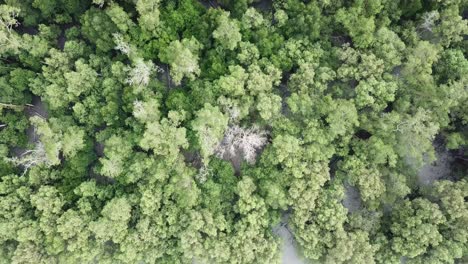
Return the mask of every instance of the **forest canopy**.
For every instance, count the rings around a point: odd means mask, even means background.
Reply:
[[[461,0],[142,0],[0,0],[0,263],[49,263],[281,263],[284,238],[275,230],[279,225],[287,229],[306,263],[410,264],[433,263],[468,263],[468,2]],[[448,172],[438,171],[428,179],[424,172],[442,162],[444,156]]]

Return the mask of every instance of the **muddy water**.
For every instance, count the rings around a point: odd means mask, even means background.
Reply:
[[[362,208],[362,202],[360,196],[359,191],[356,187],[349,185],[345,185],[345,197],[342,203],[345,208],[347,208],[350,213],[354,212]]]
[[[284,213],[281,221],[278,225],[273,228],[273,233],[281,238],[282,242],[282,246],[281,250],[282,256],[281,263],[286,264],[303,264],[308,263],[301,255],[296,242],[292,233],[287,225],[288,220],[289,216],[289,213]]]
[[[282,224],[281,224],[274,228],[275,235],[276,234],[281,238],[283,242],[282,249],[282,262],[280,263],[287,264],[305,264],[306,262],[300,255],[295,242],[293,236],[289,230],[288,229],[286,225]]]
[[[443,145],[435,145],[436,153],[436,159],[433,163],[426,164],[422,167],[418,173],[418,181],[420,185],[424,186],[433,184],[435,181],[445,179],[450,179],[452,175],[452,164],[455,160],[448,150],[447,151]]]

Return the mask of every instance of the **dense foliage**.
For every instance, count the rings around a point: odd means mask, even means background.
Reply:
[[[457,263],[468,263],[468,173],[467,168],[468,118],[467,1],[458,0],[277,0],[273,1],[239,0],[205,1],[181,0],[0,0],[0,263],[280,263],[282,239],[272,230],[282,221],[290,229],[304,257],[314,263]],[[434,140],[458,157],[450,177],[423,186],[418,180],[418,170],[436,159]],[[343,205],[350,187],[358,191],[362,205],[355,211]]]

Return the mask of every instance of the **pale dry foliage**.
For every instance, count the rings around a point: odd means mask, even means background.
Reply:
[[[102,8],[104,6],[105,2],[105,0],[93,0],[93,1],[92,3],[96,5],[100,8]]]
[[[19,26],[19,22],[16,18],[18,17],[20,10],[17,8],[12,7],[8,6],[5,6],[0,9],[0,27],[6,29],[10,34],[12,31],[13,27]]]
[[[126,81],[129,85],[140,87],[145,86],[147,86],[150,80],[150,76],[155,72],[162,72],[162,69],[155,65],[150,61],[144,61],[141,59],[137,59],[134,64],[134,67],[129,71],[129,75]]]
[[[16,18],[19,16],[20,9],[13,7],[5,5],[1,5],[0,8],[0,54],[8,50],[13,50],[17,51],[17,50],[21,45],[21,40],[12,28],[19,26],[19,22]]]
[[[144,106],[142,101],[138,100],[137,100],[133,102],[133,115],[138,119],[139,117],[143,117],[147,115],[147,112]]]
[[[267,142],[267,131],[261,130],[257,127],[243,128],[237,125],[234,125],[228,128],[223,139],[216,149],[216,156],[220,158],[230,160],[236,157],[242,157],[246,161],[251,164],[255,163],[258,152]]]
[[[151,73],[153,72],[154,66],[150,61],[146,63],[142,60],[140,59],[135,62],[135,67],[130,70],[129,75],[126,81],[128,84],[138,86],[147,86],[150,80]]]
[[[420,26],[418,27],[421,29],[426,30],[430,32],[432,32],[436,22],[439,18],[440,17],[438,12],[436,11],[430,11],[432,12],[428,12],[423,15],[423,20]]]
[[[234,106],[227,108],[226,111],[227,112],[229,117],[229,121],[232,123],[238,122],[239,119],[241,114],[239,108],[235,106]]]
[[[114,41],[116,44],[115,49],[120,51],[121,52],[126,55],[129,55],[132,51],[130,44],[124,40],[122,35],[118,33],[113,33]]]
[[[205,167],[207,166],[202,166],[199,170],[195,177],[198,181],[198,182],[203,183],[212,176],[213,173],[211,168]]]

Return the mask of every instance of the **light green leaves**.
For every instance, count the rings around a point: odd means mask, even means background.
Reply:
[[[425,253],[428,248],[436,246],[441,242],[443,238],[439,231],[439,225],[445,222],[446,220],[439,209],[438,205],[432,203],[425,199],[418,198],[412,201],[407,200],[396,208],[392,214],[392,222],[391,229],[393,236],[392,249],[400,253],[404,256],[412,258]]]
[[[121,242],[125,237],[128,231],[127,228],[128,221],[130,220],[131,214],[131,206],[126,198],[114,198],[106,204],[101,212],[102,216],[101,218],[94,222],[90,223],[89,228],[95,235],[97,239],[103,242],[110,240],[116,243]]]
[[[198,63],[199,58],[198,53],[202,46],[194,37],[188,39],[184,39],[181,41],[177,40],[170,43],[169,45],[159,56],[162,61],[168,63],[170,66],[171,71],[170,73],[173,80],[175,84],[179,85],[184,77],[186,77],[190,80],[194,80],[200,73],[200,69]]]
[[[263,94],[263,93],[259,95],[257,105],[257,110],[258,110],[261,117],[265,120],[270,120],[276,117],[277,117],[281,110],[282,104],[282,98],[279,96],[275,94]]]
[[[155,32],[156,28],[158,27],[160,23],[160,19],[159,17],[160,13],[159,8],[159,0],[139,0],[137,1],[136,2],[136,8],[137,10],[140,15],[138,19],[138,20],[140,27],[147,31],[151,32]]]
[[[423,165],[425,155],[427,161],[431,161],[435,159],[432,143],[439,129],[439,125],[433,122],[431,116],[431,112],[421,108],[419,108],[412,116],[408,116],[399,123],[396,128],[398,143],[396,148],[402,158],[403,156],[408,163],[416,168],[418,168]]]
[[[226,76],[221,76],[219,80],[218,79],[218,84],[223,92],[227,95],[232,96],[240,96],[245,95],[245,89],[244,87],[249,75],[246,72],[243,67],[236,65],[238,66],[230,66],[229,68],[230,74]]]
[[[199,145],[203,162],[206,166],[209,161],[209,157],[214,154],[216,148],[220,142],[223,137],[225,129],[227,128],[228,122],[228,117],[221,112],[218,107],[215,107],[209,104],[205,104],[203,108],[197,112],[196,117],[192,122],[192,128],[196,133],[197,138],[197,142]]]
[[[126,161],[130,156],[132,152],[132,146],[127,138],[120,136],[114,135],[107,139],[104,143],[104,151],[105,157],[99,159],[102,165],[101,172],[104,175],[108,177],[115,178],[121,175],[124,171],[125,167],[124,165]]]
[[[217,18],[218,25],[217,29],[213,33],[213,37],[225,48],[229,50],[234,50],[237,46],[238,42],[240,42],[242,36],[239,31],[238,21],[229,19],[229,12],[222,12],[218,19]]]
[[[141,140],[138,144],[145,150],[153,150],[154,154],[162,156],[170,160],[174,160],[179,152],[179,148],[188,148],[188,142],[186,138],[186,129],[183,127],[178,127],[179,123],[172,120],[164,118],[159,122],[154,122],[146,124],[146,129]]]
[[[82,94],[91,90],[94,86],[96,82],[97,77],[97,73],[87,64],[83,60],[79,60],[75,62],[75,71],[66,72],[64,75],[67,85],[67,89],[69,96],[72,95],[76,98]],[[75,98],[71,99],[72,100]]]
[[[32,123],[35,127],[40,140],[37,144],[41,145],[42,143],[45,153],[45,157],[46,165],[49,166],[58,165],[60,162],[59,155],[62,150],[65,157],[74,157],[78,151],[84,148],[84,144],[85,134],[83,130],[75,126],[70,126],[65,130],[60,128],[60,120],[56,119],[52,119],[48,122],[40,117],[35,116],[30,119]],[[40,154],[33,151],[33,154]]]
[[[18,51],[21,46],[21,41],[19,35],[12,29],[19,24],[17,20],[17,17],[21,9],[11,6],[2,4],[0,7],[0,54],[4,55],[10,52],[14,54],[18,52]]]

